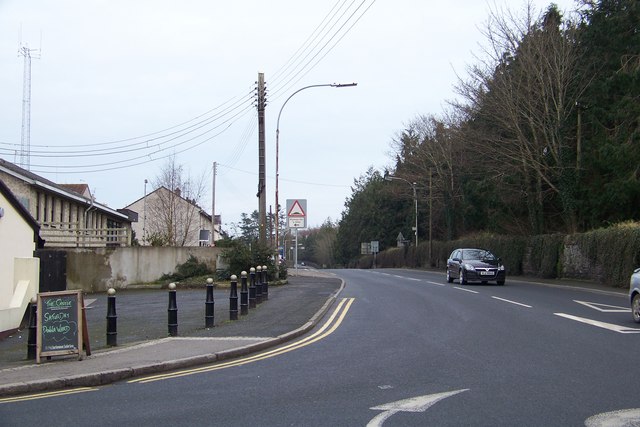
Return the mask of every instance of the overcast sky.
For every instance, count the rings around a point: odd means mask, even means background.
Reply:
[[[371,167],[380,170],[393,164],[390,143],[409,121],[421,114],[440,114],[454,94],[456,74],[463,74],[484,41],[480,32],[491,7],[523,8],[521,0],[457,0],[441,1],[419,0],[236,0],[232,1],[204,0],[167,1],[163,0],[0,0],[0,157],[19,164],[22,122],[24,57],[18,51],[25,46],[32,50],[30,170],[58,183],[87,183],[99,202],[118,209],[143,197],[148,178],[147,193],[165,161],[172,153],[193,179],[203,178],[208,188],[200,204],[210,213],[212,208],[212,164],[218,162],[215,206],[226,230],[244,214],[257,210],[258,152],[257,116],[253,93],[259,71],[264,73],[268,91],[266,113],[267,206],[275,209],[275,131],[278,112],[289,95],[306,85],[357,82],[357,87],[341,88],[319,87],[298,92],[284,107],[280,121],[279,201],[284,210],[286,199],[307,199],[308,225],[319,226],[328,218],[339,220],[354,180]],[[561,10],[573,9],[573,0],[557,0]],[[549,1],[533,0],[538,11],[548,7]]]

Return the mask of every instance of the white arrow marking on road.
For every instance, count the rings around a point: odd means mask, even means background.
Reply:
[[[455,391],[439,393],[428,395],[415,397],[394,402],[385,404],[370,408],[372,410],[380,410],[385,411],[373,418],[367,425],[367,427],[380,427],[386,419],[398,412],[423,412],[441,400],[465,391],[470,389],[463,389]]]
[[[593,416],[587,419],[585,422],[585,427],[615,427],[636,426],[640,425],[640,409],[629,409],[627,410],[623,410],[604,413]]]
[[[554,313],[555,315],[583,323],[598,327],[612,331],[625,334],[631,334],[640,333],[640,329],[624,327],[619,325],[602,322],[590,319],[583,318],[567,314],[561,313]]]
[[[583,301],[575,300],[573,301],[577,303],[583,305],[601,312],[610,313],[614,313],[631,312],[630,308],[616,306],[598,303],[589,302]]]

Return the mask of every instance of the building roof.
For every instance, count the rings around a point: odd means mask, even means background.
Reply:
[[[69,190],[79,194],[85,197],[91,198],[91,193],[88,185],[86,184],[59,184],[61,187]]]
[[[31,228],[33,229],[34,235],[34,241],[39,249],[44,246],[44,242],[39,236],[40,226],[26,208],[22,205],[11,191],[0,178],[0,192],[8,201],[11,205]]]
[[[93,206],[100,211],[106,212],[113,216],[120,218],[121,220],[129,222],[128,216],[120,212],[105,205],[92,201],[91,196],[87,197],[81,192],[76,191],[66,186],[71,184],[60,185],[53,182],[47,179],[22,168],[12,163],[0,158],[0,172],[4,172],[24,181],[33,186],[58,194],[59,196],[74,200],[77,202]],[[74,188],[83,189],[73,184],[70,185]],[[81,186],[87,184],[80,184]]]

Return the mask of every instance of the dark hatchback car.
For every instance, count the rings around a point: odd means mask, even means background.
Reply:
[[[491,281],[495,282],[499,285],[504,285],[506,276],[505,268],[500,259],[489,251],[484,249],[474,248],[461,248],[453,251],[447,261],[447,269],[446,274],[448,283],[452,283],[455,279],[459,279],[460,284],[463,285],[473,281],[485,284]]]

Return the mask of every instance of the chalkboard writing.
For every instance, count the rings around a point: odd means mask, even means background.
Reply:
[[[81,354],[83,334],[83,321],[82,310],[83,304],[82,291],[63,291],[63,292],[38,293],[37,310],[37,364],[42,356]]]

